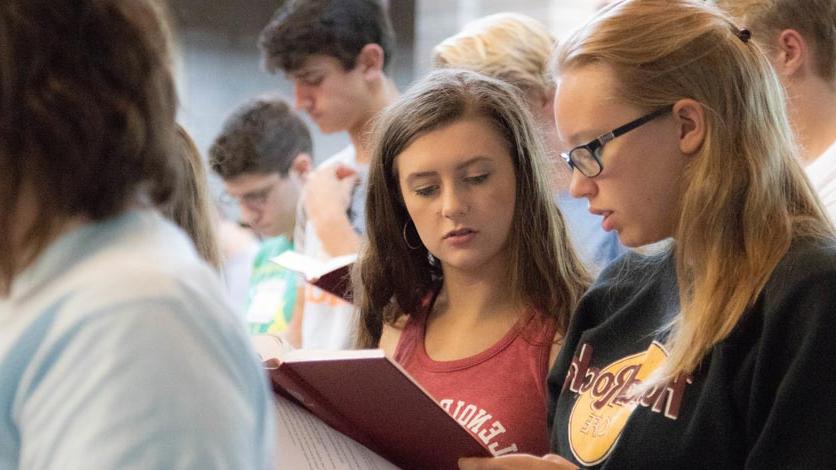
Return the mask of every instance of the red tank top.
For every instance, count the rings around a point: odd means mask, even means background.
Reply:
[[[425,390],[429,392],[445,410],[482,442],[497,456],[509,453],[528,453],[540,456],[549,452],[546,412],[546,383],[549,355],[556,329],[555,322],[537,314],[524,315],[494,346],[471,357],[452,361],[434,361],[427,355],[424,345],[426,313],[410,316],[396,347],[395,358]]]

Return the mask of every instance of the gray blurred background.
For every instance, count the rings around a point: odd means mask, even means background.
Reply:
[[[280,75],[270,75],[261,68],[257,39],[260,30],[267,24],[278,5],[279,0],[171,0],[171,8],[175,21],[180,60],[177,66],[177,79],[181,105],[178,119],[192,135],[204,155],[227,115],[235,107],[253,97],[266,92],[277,93],[292,101],[292,85]],[[594,12],[601,0],[389,0],[390,14],[397,37],[397,48],[391,74],[402,91],[416,78],[427,72],[432,48],[442,40],[455,33],[467,22],[485,15],[505,11],[514,11],[528,15],[545,23],[558,39],[563,39],[574,29],[582,25]],[[324,135],[305,117],[314,137],[314,159],[319,162],[348,144],[346,133]],[[212,192],[219,193],[219,184],[213,176]]]

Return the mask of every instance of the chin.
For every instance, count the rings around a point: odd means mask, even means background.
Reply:
[[[628,232],[624,232],[618,231],[618,237],[621,244],[629,248],[633,248],[633,249],[655,244],[663,241],[669,238],[669,236],[658,234],[631,234]]]
[[[486,267],[486,260],[480,258],[478,259],[471,257],[454,257],[453,259],[441,260],[442,266],[446,269],[450,269],[463,272],[478,272]]]
[[[332,123],[321,121],[316,122],[317,126],[322,133],[326,134],[330,134],[344,131],[348,129],[348,126],[340,125],[336,123]]]

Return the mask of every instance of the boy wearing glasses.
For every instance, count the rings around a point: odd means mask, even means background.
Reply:
[[[398,97],[398,91],[386,71],[392,59],[394,36],[386,10],[380,0],[292,0],[284,3],[261,33],[260,46],[267,71],[284,73],[294,86],[295,106],[309,115],[323,133],[348,132],[352,144],[323,163],[309,176],[301,202],[295,237],[296,249],[313,258],[324,260],[357,252],[364,227],[365,182],[370,155],[367,140],[373,118]],[[304,297],[304,306],[293,314],[295,319],[303,315],[301,348],[322,349],[342,349],[350,347],[355,315],[353,305],[312,285],[300,285],[299,297]]]
[[[296,298],[296,276],[268,260],[273,257],[293,248],[293,230],[296,218],[296,208],[301,192],[303,182],[311,166],[312,141],[308,128],[283,99],[276,97],[262,97],[243,105],[228,118],[209,151],[209,165],[223,180],[226,197],[238,205],[242,221],[262,237],[262,245],[254,261],[246,309],[246,319],[251,333],[280,333],[286,330],[289,340],[298,343],[298,323],[291,324]]]

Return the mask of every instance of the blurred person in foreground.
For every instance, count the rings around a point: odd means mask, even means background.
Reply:
[[[178,181],[174,121],[176,102],[161,4],[147,0],[5,0],[0,7],[0,315],[0,468],[49,470],[71,468],[120,469],[262,469],[271,468],[272,440],[270,397],[262,369],[241,326],[227,305],[216,273],[199,258],[187,236],[153,208],[169,199]]]

